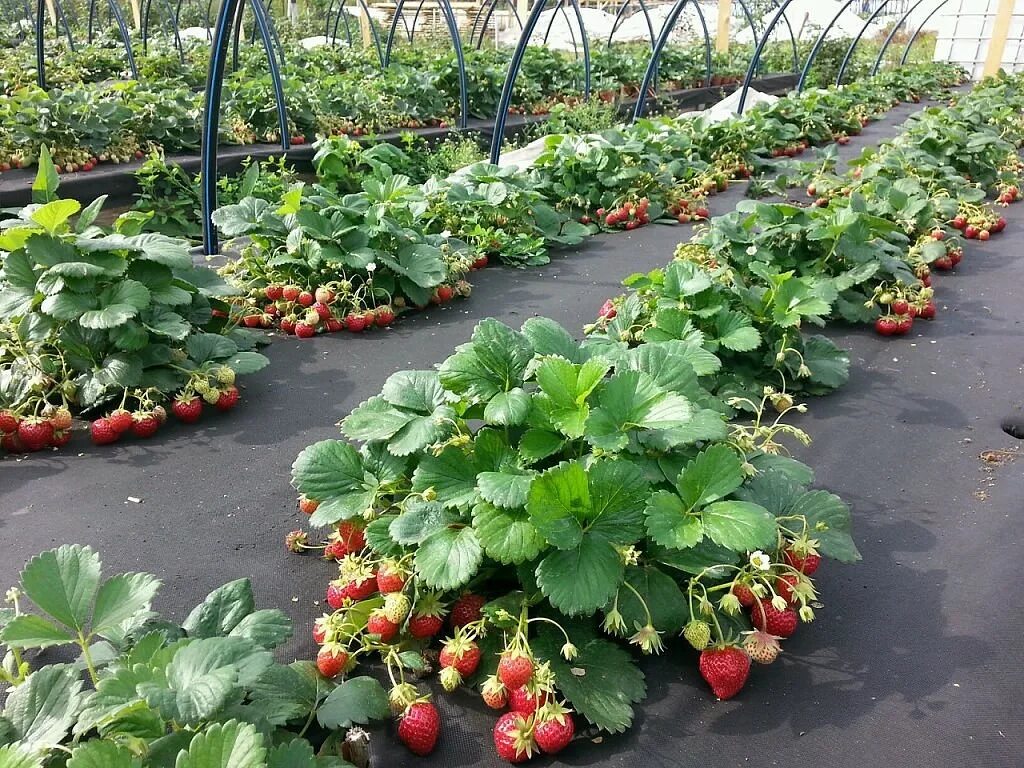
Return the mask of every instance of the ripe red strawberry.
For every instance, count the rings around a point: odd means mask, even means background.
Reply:
[[[133,415],[133,422],[131,430],[134,436],[144,439],[152,436],[159,429],[160,423],[155,413],[142,411]]]
[[[429,702],[420,701],[412,704],[407,708],[398,725],[398,737],[411,752],[419,756],[426,756],[432,752],[439,736],[441,724],[440,716],[433,704]]]
[[[892,302],[891,307],[892,312],[898,315],[907,315],[909,312],[909,303],[903,299],[897,299]]]
[[[303,514],[312,515],[316,510],[319,505],[319,500],[312,499],[303,494],[299,496],[298,507]]]
[[[710,218],[710,211],[705,207],[701,206],[696,209],[693,215],[698,218],[705,219]]]
[[[1004,217],[1000,217],[993,226],[991,230],[997,233],[1003,231],[1007,225],[1007,221]]]
[[[365,329],[366,325],[365,317],[361,314],[353,312],[346,316],[344,320],[345,328],[349,331],[355,333],[360,333]]]
[[[221,411],[227,411],[233,408],[237,403],[239,399],[239,390],[234,386],[230,386],[221,392],[215,405],[216,408]]]
[[[786,563],[798,571],[808,576],[812,575],[818,570],[821,560],[820,554],[809,552],[805,554],[801,554],[791,549],[786,549],[783,553]]]
[[[924,319],[930,320],[935,318],[936,314],[936,304],[932,301],[928,301],[925,306],[920,308],[918,312],[918,316]]]
[[[908,315],[897,315],[895,320],[896,324],[896,328],[893,335],[904,335],[911,330],[913,323],[913,318]]]
[[[326,595],[326,601],[333,610],[337,610],[342,607],[347,596],[347,592],[344,585],[336,581],[333,581],[328,584]]]
[[[339,561],[347,554],[344,549],[344,547],[339,541],[330,541],[325,546],[323,553],[323,558],[328,560]]]
[[[17,431],[20,419],[15,413],[9,410],[0,411],[0,432],[5,433],[13,433]]]
[[[508,689],[508,704],[511,710],[525,714],[531,714],[546,703],[548,699],[548,694],[546,691],[532,692],[529,687],[525,685],[516,689]]]
[[[951,222],[953,227],[957,229],[963,230],[967,225],[967,221],[965,217],[961,215],[957,215]]]
[[[325,643],[329,624],[329,617],[325,615],[320,617],[315,620],[312,632],[312,636],[316,644],[321,645]]]
[[[753,605],[756,601],[756,597],[749,587],[746,585],[741,583],[737,583],[733,585],[731,592],[736,596],[742,606],[749,607]]]
[[[502,715],[498,720],[494,728],[493,735],[495,747],[499,757],[511,763],[520,763],[532,757],[536,744],[526,719],[519,713],[511,712]]]
[[[461,627],[467,624],[478,621],[481,617],[481,609],[486,601],[483,597],[472,593],[466,593],[459,598],[452,607],[450,619],[451,626],[455,628]]]
[[[441,667],[453,667],[464,678],[469,677],[475,673],[481,660],[481,651],[475,642],[456,639],[446,642],[440,653],[439,660]]]
[[[318,651],[316,662],[318,669],[323,676],[329,678],[333,678],[342,672],[348,661],[348,653],[338,645],[325,645]]]
[[[699,660],[699,671],[718,699],[727,700],[736,695],[744,686],[748,677],[750,668],[750,658],[746,652],[736,646],[708,648],[701,652]]]
[[[378,590],[383,594],[396,593],[402,591],[406,581],[407,575],[399,565],[395,561],[386,560],[380,565],[377,575],[377,582]]]
[[[70,429],[64,430],[55,429],[49,442],[50,447],[60,448],[67,444],[70,440],[72,436],[72,432]]]
[[[253,328],[260,327],[262,323],[262,315],[258,313],[255,313],[244,316],[242,320],[243,325],[249,328]]]
[[[444,621],[442,617],[438,616],[419,614],[415,614],[409,619],[408,626],[409,634],[413,637],[419,639],[426,639],[434,636],[443,628]]]
[[[53,436],[54,429],[52,424],[49,420],[39,417],[34,416],[23,419],[19,424],[17,434],[26,451],[32,452],[41,450],[48,446]]]
[[[172,404],[172,411],[177,418],[185,423],[194,423],[201,417],[203,405],[202,399],[196,396],[179,395]]]
[[[770,600],[762,600],[751,609],[751,622],[756,628],[769,634],[788,639],[796,630],[798,625],[798,617],[796,612],[790,608],[780,611],[773,606]]]
[[[797,602],[796,596],[793,589],[799,584],[800,580],[798,576],[791,573],[781,575],[775,582],[775,589],[778,595],[787,601],[791,605]]]
[[[530,681],[533,676],[534,668],[532,659],[520,652],[515,651],[511,652],[507,651],[501,654],[497,669],[497,675],[509,691],[516,691]]]
[[[9,433],[5,433],[0,439],[0,444],[8,453],[21,453],[25,451],[25,448],[18,436],[17,432],[13,432]]]
[[[376,309],[374,313],[374,322],[379,327],[385,327],[390,325],[395,319],[395,315],[393,310],[390,305],[384,305]]]
[[[90,425],[90,435],[94,444],[99,445],[105,445],[115,443],[119,438],[121,433],[114,428],[110,418],[102,417],[93,421]]]
[[[341,522],[338,526],[337,531],[338,537],[348,553],[358,552],[366,547],[364,529],[356,523],[349,520]]]
[[[946,236],[946,232],[938,227],[931,232],[931,236],[934,240],[939,241],[945,240]]]
[[[546,754],[556,754],[566,747],[572,740],[575,733],[575,727],[572,714],[567,711],[562,711],[541,718],[534,726],[534,737],[540,749]]]
[[[294,284],[290,284],[283,287],[281,297],[287,301],[292,302],[297,299],[302,291],[300,287]]]
[[[617,314],[617,311],[611,299],[605,301],[598,312],[598,316],[609,320],[615,318]]]
[[[332,313],[331,308],[326,303],[318,301],[312,305],[312,308],[317,314],[321,320],[325,320],[331,317]]]
[[[326,321],[325,326],[327,332],[332,333],[340,332],[344,327],[344,323],[337,318],[331,317]]]
[[[362,579],[350,581],[344,586],[345,594],[356,602],[370,598],[377,590],[376,585],[376,580],[374,574]]]
[[[979,233],[979,229],[973,225],[968,225],[964,230],[964,234],[966,238],[970,239],[974,239],[978,237]]]
[[[898,326],[896,320],[890,316],[881,316],[875,320],[875,329],[880,335],[887,336],[891,336],[895,334]]]
[[[280,323],[280,327],[283,332],[287,334],[294,334],[297,323],[294,316],[290,315],[281,319]]]
[[[303,291],[295,298],[298,304],[303,307],[310,307],[316,302],[314,294],[308,291]]]
[[[446,303],[452,299],[454,295],[454,292],[451,286],[442,283],[436,290],[436,294],[441,303]]]
[[[282,298],[283,290],[283,286],[276,284],[272,284],[265,287],[264,292],[267,299],[271,301],[276,301]]]
[[[369,634],[378,635],[381,642],[387,644],[393,640],[399,629],[399,625],[391,621],[380,608],[370,613],[367,622],[367,631]]]
[[[981,241],[988,241],[990,238],[990,231],[986,229],[981,229],[978,233],[977,238]]]
[[[300,321],[295,324],[294,329],[294,333],[298,338],[303,339],[312,338],[316,332],[316,327],[305,322]]]
[[[953,261],[950,255],[945,255],[947,256],[940,257],[934,260],[931,264],[932,267],[941,271],[948,271],[953,269],[954,265]]]

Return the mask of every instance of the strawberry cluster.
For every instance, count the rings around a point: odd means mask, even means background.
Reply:
[[[801,621],[813,621],[814,613],[809,603],[817,597],[810,578],[817,570],[821,561],[814,540],[802,536],[786,543],[775,563],[765,554],[759,552],[752,554],[750,567],[742,569],[728,586],[729,592],[719,603],[720,609],[731,614],[745,612],[754,630],[743,633],[742,641],[724,636],[716,619],[714,629],[718,636],[717,642],[712,645],[712,626],[702,618],[694,618],[684,627],[683,636],[700,654],[698,665],[700,673],[718,698],[724,700],[734,697],[746,685],[752,661],[762,664],[772,664],[781,652],[780,641],[792,637]]]
[[[46,406],[40,415],[33,414],[25,416],[14,410],[0,410],[0,447],[10,453],[38,452],[48,447],[60,448],[71,439],[72,415],[67,407]]]
[[[642,197],[637,200],[626,200],[619,207],[609,210],[600,207],[596,212],[597,221],[608,228],[620,227],[627,230],[633,230],[645,224],[649,223],[650,219],[648,212],[650,201],[647,197]]]

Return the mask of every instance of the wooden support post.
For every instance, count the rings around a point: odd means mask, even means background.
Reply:
[[[140,4],[139,0],[130,0],[131,9],[133,22],[136,30],[141,30],[142,22],[141,4]]]
[[[1015,0],[999,0],[993,28],[983,72],[983,76],[989,76],[997,73],[1001,65],[1015,4]]]
[[[364,14],[362,7],[356,6],[359,10],[359,24],[362,41],[364,48],[368,47],[372,44],[371,27],[372,22],[369,16],[365,12]]]
[[[716,50],[721,53],[727,53],[729,48],[730,36],[730,26],[732,10],[732,0],[719,0],[718,5],[717,28],[717,39]]]

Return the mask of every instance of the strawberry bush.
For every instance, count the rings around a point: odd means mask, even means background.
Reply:
[[[312,662],[275,663],[272,652],[292,635],[291,620],[278,609],[257,609],[249,580],[240,578],[211,592],[180,624],[160,617],[150,609],[161,582],[148,573],[123,573],[103,579],[99,555],[87,546],[65,545],[30,559],[21,574],[21,584],[6,593],[11,608],[0,609],[0,644],[6,647],[0,678],[8,686],[0,720],[0,765],[30,768],[66,758],[69,765],[92,765],[116,768],[145,765],[196,768],[218,764],[275,768],[342,768],[351,764],[342,758],[366,753],[365,734],[350,726],[388,716],[386,691],[372,678],[358,676],[337,684],[321,677]],[[80,654],[81,663],[48,663],[33,671],[29,653],[66,645]],[[24,610],[30,601],[36,613]]]
[[[103,197],[83,209],[77,201],[56,198],[56,173],[44,152],[36,187],[40,202],[26,207],[4,222],[0,243],[4,269],[0,273],[0,412],[3,448],[11,452],[63,446],[70,438],[74,414],[98,416],[90,426],[95,443],[110,443],[129,431],[142,438],[152,435],[167,417],[166,403],[193,422],[202,411],[202,400],[228,411],[239,399],[234,377],[259,371],[268,361],[255,350],[256,338],[224,324],[226,284],[211,270],[193,265],[188,243],[161,235],[138,233],[138,219],[122,216],[110,232],[94,224],[102,209]]]

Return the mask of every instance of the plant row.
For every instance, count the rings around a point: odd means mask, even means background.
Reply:
[[[214,222],[227,239],[245,237],[237,257],[222,272],[243,295],[236,308],[244,323],[312,335],[345,325],[361,331],[367,324],[358,320],[382,308],[386,318],[467,292],[466,273],[497,259],[513,267],[547,264],[549,247],[575,245],[589,235],[612,229],[631,230],[657,220],[682,222],[708,218],[707,197],[727,187],[730,179],[747,177],[767,158],[784,151],[795,156],[810,146],[857,134],[868,121],[901,101],[939,92],[961,76],[948,66],[937,65],[902,73],[888,73],[855,86],[793,95],[746,115],[716,123],[695,118],[660,118],[590,134],[552,136],[531,169],[476,163],[447,178],[433,176],[418,184],[422,167],[402,148],[384,143],[366,149],[344,136],[318,142],[314,163],[319,184],[293,186],[283,198],[273,201],[251,197],[215,211]],[[319,291],[329,302],[309,301]]]
[[[142,57],[140,80],[119,80],[104,67],[97,71],[88,68],[117,55],[115,41],[105,47],[85,47],[52,72],[49,91],[35,85],[34,49],[24,45],[3,60],[10,63],[0,77],[0,172],[32,164],[43,146],[48,147],[60,171],[92,170],[99,162],[128,162],[158,148],[170,153],[198,150],[208,47],[198,43],[181,64],[174,50],[156,49],[150,57]],[[375,52],[345,47],[307,50],[297,43],[285,41],[282,77],[291,138],[297,144],[314,135],[367,135],[395,129],[450,125],[459,109],[458,62],[449,48],[398,48],[388,69],[381,71]],[[280,141],[273,86],[261,47],[245,47],[238,66],[225,77],[220,140],[228,145]],[[570,54],[530,46],[515,87],[513,111],[535,114],[547,113],[556,103],[578,103],[583,91],[582,65]],[[650,48],[629,43],[593,51],[594,92],[612,102],[637,93]],[[475,117],[493,119],[511,56],[509,49],[466,50],[469,113]],[[703,77],[702,46],[670,46],[661,60],[661,88],[689,87]],[[61,62],[65,54],[55,52],[50,60]]]
[[[488,319],[435,370],[399,371],[340,423],[345,439],[316,442],[297,456],[292,480],[311,526],[330,530],[322,546],[295,530],[285,542],[292,551],[319,550],[331,565],[325,600],[331,610],[315,623],[319,672],[329,679],[344,678],[363,660],[382,663],[392,684],[389,697],[399,717],[398,736],[415,755],[432,751],[442,723],[408,660],[438,641],[441,688],[472,687],[499,714],[493,733],[496,754],[512,763],[565,748],[575,735],[577,717],[609,733],[627,729],[646,690],[642,674],[620,640],[648,655],[678,648],[670,639],[680,634],[699,655],[696,666],[718,698],[732,698],[744,687],[753,662],[771,664],[785,641],[813,618],[818,593],[811,578],[826,557],[849,564],[859,559],[847,506],[835,495],[813,488],[813,470],[786,455],[785,438],[809,443],[808,435],[785,421],[796,405],[791,384],[810,380],[814,393],[843,383],[849,360],[834,347],[824,356],[802,329],[831,320],[868,320],[883,312],[909,317],[929,305],[927,266],[948,257],[960,218],[988,217],[984,189],[998,189],[1004,205],[1021,172],[1018,150],[1024,143],[1024,77],[989,79],[949,109],[929,109],[912,118],[899,138],[864,153],[846,175],[815,174],[828,205],[806,205],[753,203],[713,221],[663,269],[629,278],[630,294],[607,302],[583,343],[552,321],[533,317],[518,330]]]

